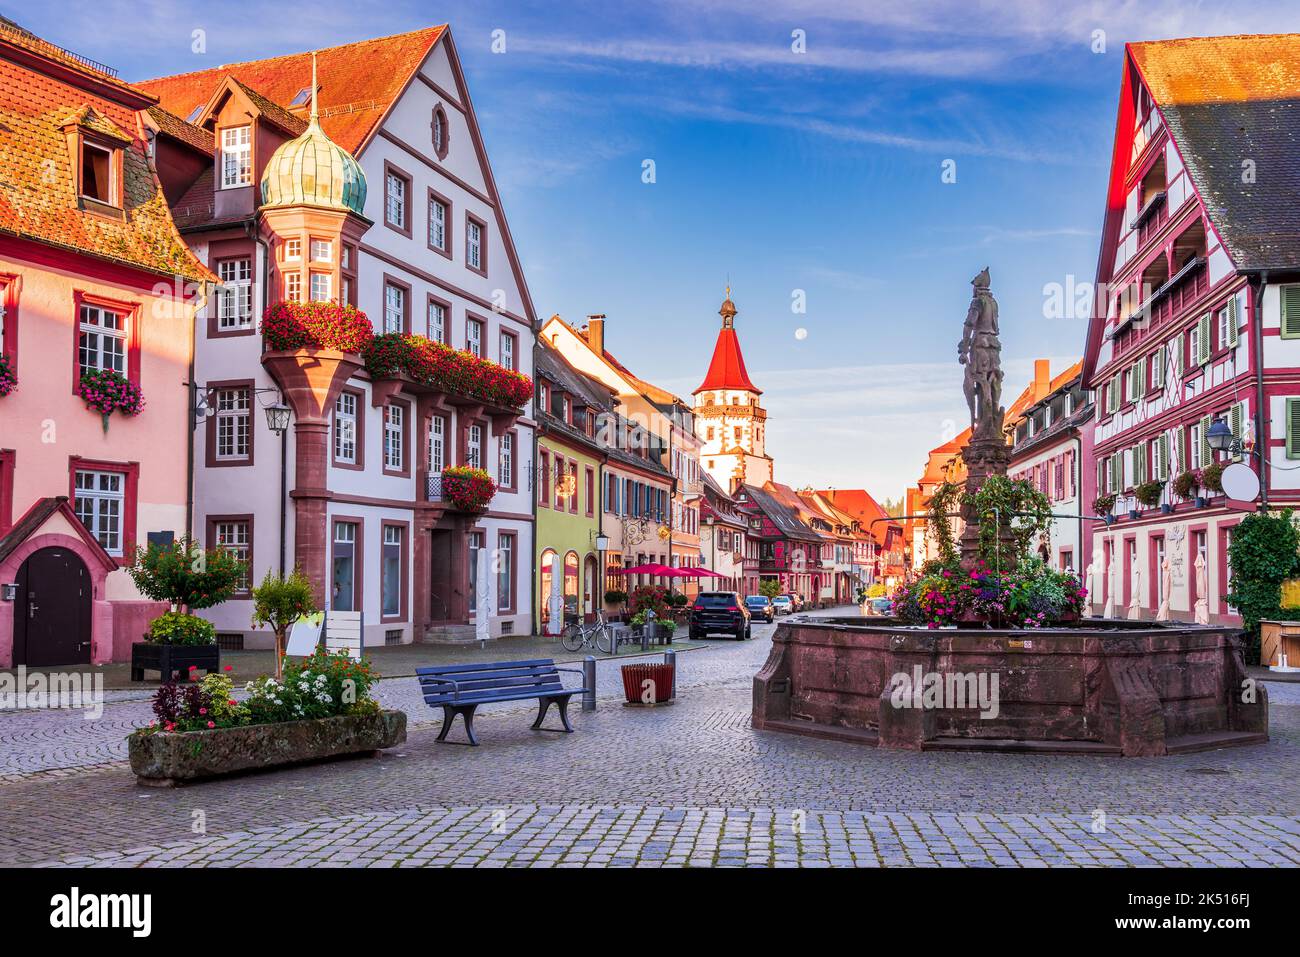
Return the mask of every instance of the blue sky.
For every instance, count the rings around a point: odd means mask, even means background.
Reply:
[[[126,79],[140,79],[450,22],[533,297],[541,316],[606,313],[609,347],[638,374],[686,396],[699,382],[709,359],[727,279],[740,312],[737,325],[752,378],[764,389],[778,481],[867,489],[894,498],[920,474],[926,452],[965,425],[956,348],[974,274],[988,265],[1000,306],[1009,393],[1027,383],[1033,357],[1051,357],[1054,373],[1079,356],[1085,323],[1043,317],[1044,285],[1092,279],[1125,41],[1183,36],[1296,30],[1295,5],[1283,2],[971,0],[712,0],[708,3],[385,2],[315,0],[287,18],[282,5],[206,0],[59,0],[23,6],[0,0],[0,11],[48,39],[115,66]],[[207,54],[190,52],[195,28],[207,30]],[[642,182],[643,161],[654,160],[655,183]],[[505,53],[490,51],[495,30],[504,31]],[[806,313],[791,311],[797,289],[806,294]],[[955,163],[956,182],[942,182],[945,160]],[[793,31],[803,31],[806,52],[793,51]]]

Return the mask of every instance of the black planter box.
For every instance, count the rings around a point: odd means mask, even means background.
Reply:
[[[168,683],[176,672],[180,673],[180,681],[184,682],[189,680],[191,665],[208,673],[217,672],[220,664],[220,649],[218,645],[176,645],[145,642],[138,642],[132,645],[131,681],[144,681],[144,670],[155,670],[160,672],[160,681]]]

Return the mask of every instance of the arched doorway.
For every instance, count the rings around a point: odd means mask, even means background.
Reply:
[[[91,663],[91,607],[93,586],[85,562],[69,547],[44,547],[32,553],[19,568],[17,576],[18,595],[14,610],[14,664],[35,667]]]
[[[550,625],[550,602],[554,562],[557,553],[552,549],[548,548],[541,552],[539,572],[539,589],[540,619],[543,626]],[[544,633],[551,633],[549,628],[545,628]]]
[[[563,591],[565,615],[576,617],[579,612],[579,559],[576,551],[570,551],[565,554],[563,568]]]
[[[592,621],[601,600],[597,594],[598,589],[597,568],[597,558],[590,554],[584,560],[584,596],[583,610],[587,621]]]

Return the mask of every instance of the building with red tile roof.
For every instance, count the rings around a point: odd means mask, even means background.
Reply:
[[[178,232],[150,160],[147,115],[154,98],[117,78],[109,68],[57,46],[0,17],[0,273],[0,582],[18,584],[16,601],[0,601],[0,666],[60,666],[124,660],[151,620],[168,607],[142,597],[123,566],[152,536],[167,540],[184,535],[188,523],[189,477],[182,449],[188,440],[188,377],[195,306],[214,277],[190,251]],[[117,407],[96,396],[122,393],[143,397],[144,406]]]
[[[1300,84],[1300,34],[1194,38],[1131,44],[1125,46],[1095,288],[1097,292],[1084,351],[1082,380],[1097,396],[1089,455],[1105,523],[1092,522],[1088,559],[1095,610],[1132,618],[1169,618],[1235,624],[1241,619],[1228,604],[1228,545],[1244,510],[1300,504],[1300,404],[1294,374],[1300,363],[1300,133],[1294,101]],[[1222,467],[1236,473],[1226,493],[1212,476]],[[1211,430],[1230,432],[1221,451],[1210,442]]]
[[[323,395],[293,389],[282,361],[264,354],[256,320],[278,302],[338,302],[365,312],[377,334],[418,335],[517,373],[531,376],[537,319],[449,27],[440,26],[145,81],[140,86],[159,100],[151,114],[159,175],[184,238],[224,283],[200,316],[194,378],[215,413],[196,432],[198,529],[206,542],[245,554],[259,572],[302,563],[335,611],[363,611],[368,644],[528,633],[534,629],[533,421],[529,409],[486,402],[471,389],[439,391],[408,379],[377,380],[361,369],[342,369]],[[288,396],[313,396],[295,415],[312,429],[294,431],[288,496],[281,495],[279,443],[259,411],[282,387]],[[443,471],[459,465],[486,469],[499,487],[485,512],[462,508],[444,492]],[[220,632],[250,645],[267,639],[250,628],[246,594],[208,613]],[[500,573],[480,580],[478,561],[494,554]]]

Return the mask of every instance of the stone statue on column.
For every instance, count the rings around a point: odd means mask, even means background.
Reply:
[[[997,303],[990,291],[990,275],[987,267],[972,280],[973,293],[958,349],[958,360],[964,367],[963,388],[971,417],[971,436],[961,454],[967,470],[966,497],[973,497],[990,475],[1005,475],[1010,461],[1010,449],[1003,431],[1004,409],[1001,404],[1003,373],[1000,363],[1000,346]],[[963,564],[973,563],[980,551],[980,522],[991,520],[989,516],[976,515],[968,505],[961,510],[963,526],[960,536],[960,551]],[[997,538],[1004,547],[1011,543],[1010,516],[1002,516]]]

